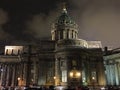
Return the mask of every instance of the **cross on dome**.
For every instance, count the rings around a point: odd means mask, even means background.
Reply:
[[[64,1],[63,6],[63,13],[67,13],[66,4]]]

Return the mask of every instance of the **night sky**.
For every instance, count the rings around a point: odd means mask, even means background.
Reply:
[[[0,40],[30,40],[36,38],[47,38],[51,37],[51,25],[58,16],[60,15],[62,6],[61,2],[65,1],[68,12],[68,13],[75,21],[79,26],[79,38],[92,41],[93,40],[97,40],[102,42],[103,47],[106,46],[113,47],[111,48],[116,48],[120,46],[120,20],[120,0],[0,0]]]

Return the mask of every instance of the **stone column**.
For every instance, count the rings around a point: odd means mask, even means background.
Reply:
[[[98,73],[99,77],[98,78],[98,84],[101,85],[105,85],[105,77],[104,66],[102,61],[101,60],[98,64],[98,71],[99,69]]]
[[[2,81],[2,85],[4,85],[5,87],[6,83],[6,69],[7,65],[4,65],[3,70]]]
[[[74,39],[74,31],[72,29],[71,34],[71,38]]]
[[[59,66],[60,62],[59,59],[56,58],[55,63],[55,78],[56,76],[55,81],[55,85],[59,85],[60,83],[60,78],[59,71],[60,73],[59,69],[60,65]]]
[[[107,69],[107,81],[108,79],[107,84],[110,85],[111,85],[111,75],[110,68],[111,70],[110,65],[109,63],[107,66],[108,71]]]
[[[73,39],[75,39],[75,31],[73,31]]]
[[[67,31],[63,30],[63,39],[66,39],[66,32]]]
[[[55,32],[52,32],[52,40],[55,40]]]
[[[71,30],[69,30],[69,37],[71,40],[72,37]]]
[[[77,32],[75,32],[75,37],[77,40]]]
[[[37,71],[38,73],[37,67],[37,63],[38,62],[34,61],[34,75],[33,79],[34,77],[33,82],[35,84],[37,84],[38,77],[37,73],[38,75]]]
[[[22,63],[19,63],[18,68],[18,75],[17,76],[18,86],[21,86],[22,82],[22,72],[23,66],[22,68]]]
[[[13,65],[12,68],[13,72],[12,70],[12,82],[11,86],[15,86],[15,65]]]
[[[25,63],[21,63],[20,68],[21,69],[20,74],[20,83],[21,85],[25,85],[26,83],[25,84],[26,80],[26,70]]]
[[[61,59],[59,63],[60,63],[60,67],[59,65],[60,69],[61,73],[60,71],[61,75],[60,73],[61,77],[61,85],[65,85],[65,87],[68,83],[66,82],[68,82],[67,77],[68,79],[68,67],[67,69],[68,65],[67,66],[68,62],[69,64],[68,59],[69,58],[65,57]],[[62,64],[61,62],[62,60]]]
[[[119,82],[119,86],[120,84],[120,67],[119,69],[120,65],[120,62],[118,62],[117,67],[118,71],[118,75],[119,79],[118,78]]]
[[[25,61],[24,65],[24,69],[23,74],[24,83],[26,86],[26,82],[27,72],[27,63]]]
[[[118,67],[118,71],[119,81],[119,86],[120,84],[120,63],[119,61],[118,65],[117,69]]]
[[[1,76],[0,85],[2,85],[3,79],[4,67],[5,66],[1,65]]]
[[[71,37],[71,30],[68,30],[68,34],[70,40]]]
[[[58,32],[58,40],[60,40],[60,31],[56,31]]]
[[[119,79],[118,72],[118,68],[117,67],[118,63],[116,61],[115,66],[115,75],[116,81],[116,85],[119,85]]]
[[[66,39],[70,38],[69,37],[69,30],[66,30]]]
[[[112,62],[110,66],[110,71],[111,81],[111,85],[114,85],[115,83],[115,71],[114,64]]]
[[[9,86],[9,81],[10,69],[9,65],[7,66],[7,70],[6,75],[7,73],[6,80],[6,86]]]
[[[23,78],[24,74],[24,63],[22,61],[21,65],[21,69],[22,67],[21,72],[21,85],[24,85],[24,76]]]

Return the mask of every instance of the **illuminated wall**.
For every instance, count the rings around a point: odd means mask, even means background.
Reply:
[[[17,55],[21,53],[22,53],[23,50],[23,46],[5,46],[5,55]]]

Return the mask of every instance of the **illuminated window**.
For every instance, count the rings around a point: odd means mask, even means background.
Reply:
[[[67,82],[67,72],[68,71],[64,70],[62,72],[62,82]]]

